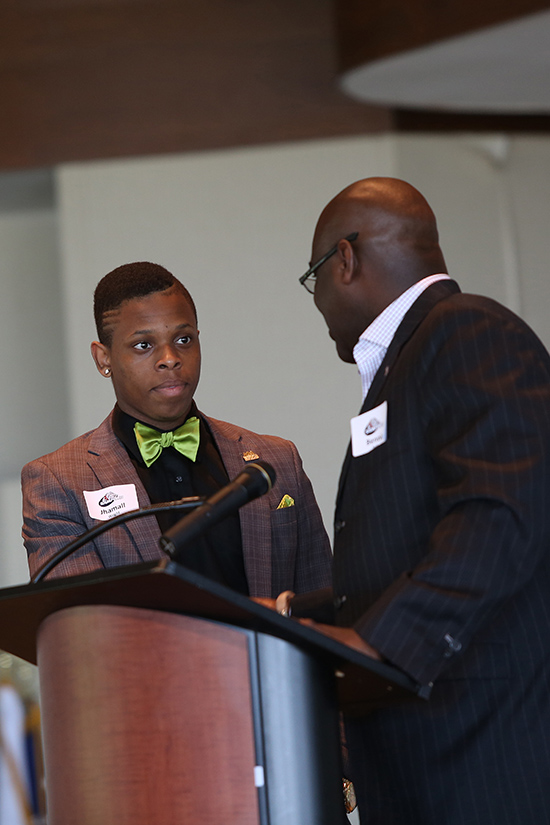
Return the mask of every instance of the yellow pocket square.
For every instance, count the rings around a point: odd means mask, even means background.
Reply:
[[[285,494],[281,500],[277,508],[278,509],[282,509],[290,507],[294,507],[295,503],[293,498],[287,494]]]

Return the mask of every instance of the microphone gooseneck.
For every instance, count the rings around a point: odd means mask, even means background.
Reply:
[[[137,510],[127,511],[107,521],[101,523],[79,535],[75,539],[55,553],[30,579],[31,584],[38,583],[44,579],[58,564],[77,550],[103,533],[126,522],[170,510],[193,509],[205,501],[203,497],[194,496],[172,501],[149,505]]]

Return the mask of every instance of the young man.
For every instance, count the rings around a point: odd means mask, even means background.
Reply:
[[[86,530],[98,524],[110,507],[122,502],[129,509],[191,495],[210,496],[241,472],[248,460],[263,459],[273,465],[278,477],[271,491],[212,528],[186,550],[184,564],[240,592],[253,597],[274,596],[282,590],[306,591],[329,584],[331,559],[329,544],[315,499],[294,444],[279,438],[261,435],[202,415],[192,399],[200,376],[201,357],[195,305],[187,290],[170,272],[155,264],[144,262],[120,266],[102,279],[95,290],[94,309],[98,339],[90,345],[97,370],[112,383],[118,403],[101,426],[22,468],[24,535],[31,576],[57,551]],[[51,574],[64,576],[160,558],[159,536],[183,515],[171,512],[130,522],[108,531],[67,558]]]

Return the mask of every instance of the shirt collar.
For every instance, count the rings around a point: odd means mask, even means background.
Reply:
[[[447,274],[440,273],[429,276],[415,283],[384,309],[374,320],[361,335],[353,351],[353,356],[358,368],[361,378],[364,399],[369,389],[377,371],[380,366],[400,324],[407,312],[422,293],[434,283],[441,280],[450,279]]]
[[[359,340],[366,340],[384,347],[388,348],[399,326],[405,315],[417,298],[430,286],[434,283],[441,280],[450,279],[447,274],[434,274],[416,282],[382,311],[362,334]]]

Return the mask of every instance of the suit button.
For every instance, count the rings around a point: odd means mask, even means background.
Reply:
[[[341,595],[343,596],[336,596],[334,599],[334,606],[336,610],[340,609],[344,604],[347,600],[347,596],[345,595]]]
[[[334,528],[336,533],[339,533],[345,526],[345,522],[346,521],[337,519],[338,520],[335,520]]]
[[[449,658],[462,649],[462,643],[458,640],[453,637],[449,634],[447,634],[443,637],[447,647],[443,654],[444,658]]]

